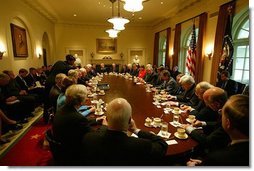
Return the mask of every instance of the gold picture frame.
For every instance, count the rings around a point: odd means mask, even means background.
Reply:
[[[96,47],[97,47],[96,49],[97,53],[105,54],[109,54],[116,53],[117,51],[117,40],[115,39],[98,38],[100,39],[96,39]]]
[[[23,28],[19,26],[15,25],[11,23],[10,25],[11,29],[12,41],[14,57],[28,57],[28,48],[27,43],[26,30]]]

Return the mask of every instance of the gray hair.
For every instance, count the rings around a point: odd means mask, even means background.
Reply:
[[[116,98],[110,102],[107,108],[107,118],[109,130],[110,129],[121,131],[126,131],[128,130],[129,124],[131,118],[132,110],[131,106],[128,102],[128,101],[122,98]]]
[[[201,82],[196,85],[196,91],[198,89],[203,92],[204,92],[209,89],[215,87],[213,85],[208,82],[204,81]]]
[[[186,84],[190,85],[195,84],[195,81],[193,77],[189,75],[185,75],[181,77],[179,83],[182,84]]]
[[[66,91],[65,93],[66,99],[66,104],[70,105],[72,106],[79,105],[86,100],[87,92],[87,88],[83,85],[79,84],[76,84],[69,86]]]

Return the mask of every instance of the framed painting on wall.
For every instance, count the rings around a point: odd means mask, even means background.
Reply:
[[[107,39],[103,38],[105,39],[96,39],[96,43],[97,53],[106,54],[116,53],[117,51],[117,40],[115,39]]]
[[[23,28],[19,26],[15,25],[11,23],[10,25],[11,29],[12,41],[14,57],[28,57],[28,50],[27,43],[26,30]]]

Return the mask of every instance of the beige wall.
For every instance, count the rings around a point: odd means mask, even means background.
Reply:
[[[49,63],[54,54],[54,36],[55,38],[54,31],[54,24],[41,15],[36,11],[31,8],[19,0],[12,0],[4,1],[6,0],[1,0],[0,11],[0,48],[6,51],[4,55],[2,60],[0,60],[0,71],[7,69],[12,69],[16,75],[21,67],[27,69],[32,66],[35,67],[40,67],[44,64],[42,58],[37,58],[36,51],[41,50],[42,46],[42,41],[43,33],[45,32],[48,34],[50,47],[50,51],[48,55]],[[28,46],[28,58],[14,58],[12,46],[12,43],[10,27],[10,23],[13,23],[22,27],[26,29],[27,38]]]
[[[85,65],[91,62],[91,58],[90,54],[94,52],[94,59],[101,59],[105,56],[109,56],[113,59],[120,59],[120,53],[123,53],[125,55],[123,57],[124,63],[130,63],[129,52],[130,49],[143,49],[145,52],[145,58],[141,60],[143,65],[148,62],[152,62],[153,42],[153,38],[152,29],[146,28],[141,27],[133,28],[126,26],[126,29],[119,33],[117,40],[117,52],[112,54],[101,54],[96,52],[96,38],[108,38],[108,34],[104,31],[111,26],[95,26],[75,25],[57,24],[55,28],[56,36],[56,52],[57,59],[64,59],[64,57],[68,52],[69,49],[83,49],[85,53],[83,57],[81,57],[82,65]]]

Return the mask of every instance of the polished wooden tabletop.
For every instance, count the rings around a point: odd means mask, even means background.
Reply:
[[[157,134],[160,130],[160,128],[146,127],[144,124],[147,117],[162,117],[163,121],[172,122],[172,114],[164,114],[163,108],[157,108],[153,103],[153,92],[147,93],[144,84],[139,85],[134,83],[133,80],[125,79],[124,77],[112,75],[105,75],[100,83],[107,83],[110,85],[110,89],[105,91],[106,94],[103,96],[98,96],[98,98],[103,100],[107,103],[116,98],[123,98],[127,100],[130,104],[132,108],[132,116],[138,128],[148,131],[152,131]],[[199,144],[194,140],[189,137],[183,140],[175,138],[174,134],[177,128],[169,124],[169,131],[171,134],[169,139],[175,139],[179,144],[169,145],[167,152],[167,156],[178,155],[190,151],[194,147]],[[186,116],[182,115],[180,119],[181,123],[186,123]]]

